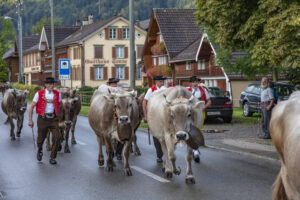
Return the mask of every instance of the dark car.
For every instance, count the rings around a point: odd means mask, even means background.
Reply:
[[[253,113],[259,113],[260,111],[259,102],[260,104],[261,84],[258,80],[254,82],[250,83],[247,87],[241,94],[240,101],[239,101],[241,109],[242,107],[244,116],[252,116]],[[290,94],[296,90],[296,88],[289,84],[285,82],[274,82],[274,86],[276,91],[278,95],[278,102],[281,101],[286,100],[289,98]]]
[[[232,107],[232,102],[230,98],[225,96],[224,93],[225,92],[221,90],[217,87],[209,87],[209,92],[212,103],[206,110],[206,119],[210,119],[221,118],[225,121],[223,122],[230,123],[232,120],[232,116],[233,112]]]

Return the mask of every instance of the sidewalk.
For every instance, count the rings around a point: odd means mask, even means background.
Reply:
[[[272,140],[267,140],[259,139],[258,136],[262,134],[259,124],[240,124],[236,123],[228,124],[213,124],[205,124],[202,131],[204,135],[206,146],[213,149],[224,151],[232,152],[245,155],[252,156],[279,162],[279,157],[273,144]],[[143,128],[139,128],[139,130],[147,133],[147,129]]]

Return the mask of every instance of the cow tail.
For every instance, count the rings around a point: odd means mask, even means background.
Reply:
[[[272,199],[275,200],[288,200],[285,189],[283,183],[280,171],[279,173],[276,180],[273,185],[273,190]]]
[[[3,123],[7,125],[9,122],[9,118],[7,117],[6,121]]]

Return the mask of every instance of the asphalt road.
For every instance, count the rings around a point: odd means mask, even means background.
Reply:
[[[42,162],[37,161],[32,139],[31,129],[27,125],[27,113],[25,113],[24,127],[20,137],[15,141],[11,141],[9,135],[10,126],[2,124],[7,117],[0,110],[0,199],[17,200],[48,200],[107,199],[120,199],[124,200],[141,199],[145,200],[149,199],[180,200],[185,199],[218,200],[269,200],[271,196],[271,188],[280,167],[278,163],[258,158],[250,157],[233,153],[218,151],[209,148],[201,149],[201,164],[192,163],[196,185],[185,185],[185,148],[177,148],[177,162],[183,171],[179,176],[173,175],[173,179],[165,179],[161,171],[161,165],[156,163],[156,159],[154,146],[148,144],[147,135],[142,132],[137,132],[138,142],[142,156],[130,155],[130,163],[133,175],[132,177],[124,176],[122,161],[117,161],[113,172],[109,172],[103,167],[99,167],[97,162],[98,146],[95,135],[89,126],[87,118],[79,116],[76,132],[77,144],[70,147],[71,154],[59,153],[57,157],[58,164],[54,166],[49,164],[49,153],[44,149],[44,154]]]

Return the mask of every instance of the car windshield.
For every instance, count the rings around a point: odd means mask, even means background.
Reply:
[[[295,91],[295,88],[289,85],[275,85],[276,93],[277,91],[278,96],[288,96]]]
[[[225,97],[224,92],[218,88],[209,88],[209,93],[211,97]]]

